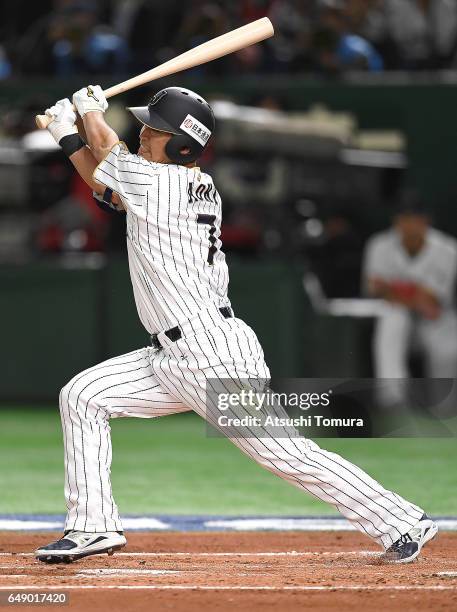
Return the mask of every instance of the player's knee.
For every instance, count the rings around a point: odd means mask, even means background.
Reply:
[[[95,394],[93,389],[89,387],[87,382],[85,382],[83,377],[77,375],[65,384],[60,393],[59,402],[61,412],[65,411],[68,415],[71,411],[79,413],[82,411],[86,414],[88,408],[95,400],[94,396]]]
[[[293,440],[288,439],[280,444],[276,444],[271,448],[267,445],[260,448],[256,449],[257,461],[270,470],[273,465],[273,471],[276,471],[277,465],[281,464],[281,471],[286,475],[290,475],[302,471],[304,462],[306,462],[307,455],[310,451],[309,440],[300,437]],[[315,448],[319,448],[316,444]]]
[[[74,385],[74,379],[68,381],[62,388],[59,395],[59,404],[61,409],[69,404],[70,397],[72,392],[72,389]]]

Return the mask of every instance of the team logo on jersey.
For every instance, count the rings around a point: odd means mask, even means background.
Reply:
[[[189,114],[188,114],[180,126],[180,130],[181,129],[192,137],[203,146],[205,146],[211,136],[211,132],[200,122],[196,118]]]

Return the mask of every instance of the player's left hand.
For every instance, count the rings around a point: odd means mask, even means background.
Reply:
[[[101,87],[98,85],[94,86],[90,85],[79,90],[73,94],[73,102],[80,116],[83,117],[88,112],[96,111],[105,112],[108,107],[108,103]]]

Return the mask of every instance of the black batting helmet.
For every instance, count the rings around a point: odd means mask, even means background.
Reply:
[[[196,160],[204,150],[215,127],[215,120],[211,107],[201,96],[187,89],[179,87],[170,87],[161,90],[151,99],[147,106],[141,107],[132,107],[128,108],[140,122],[156,130],[167,132],[173,135],[167,144],[165,150],[169,159],[178,164],[187,164]],[[180,153],[183,148],[189,149],[188,153]]]

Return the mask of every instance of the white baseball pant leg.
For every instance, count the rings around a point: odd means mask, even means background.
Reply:
[[[418,325],[418,337],[419,343],[425,357],[426,376],[434,380],[429,383],[428,391],[429,411],[439,417],[450,417],[456,415],[457,397],[457,315],[452,309],[444,312],[437,320],[421,320]],[[448,387],[449,381],[443,381],[439,379],[452,379],[452,385]],[[446,393],[442,392],[447,389]]]
[[[426,357],[427,375],[432,378],[457,378],[457,314],[453,311],[445,311],[437,320],[430,320],[422,319],[418,326],[418,334],[421,347]]]
[[[153,374],[150,363],[150,354],[152,349],[147,347],[108,360],[86,370],[76,376],[65,385],[60,394],[60,409],[64,441],[65,465],[65,495],[67,506],[66,530],[77,530],[89,532],[122,531],[122,526],[113,497],[110,477],[112,456],[112,451],[109,419],[117,417],[130,417],[151,418],[190,410],[185,405],[162,389]]]
[[[386,302],[383,314],[377,319],[373,339],[373,352],[375,376],[379,379],[383,379],[387,382],[376,390],[380,404],[388,406],[403,402],[406,397],[409,374],[408,369],[408,356],[414,333],[412,316],[407,308]]]
[[[68,512],[65,528],[97,532],[121,530],[122,526],[112,495],[110,479],[111,449],[109,418],[127,416],[150,418],[192,409],[215,426],[214,415],[206,406],[206,388],[208,380],[230,378],[244,379],[269,378],[269,371],[264,361],[263,352],[253,331],[239,319],[227,319],[194,335],[184,337],[173,343],[165,337],[160,338],[165,347],[159,351],[146,348],[109,360],[78,375],[63,388],[60,398],[64,437],[66,478],[65,489]],[[231,437],[231,441],[260,465],[317,498],[334,506],[356,527],[386,548],[410,530],[422,516],[422,510],[385,488],[352,463],[304,438],[293,438],[285,428],[281,437]]]

